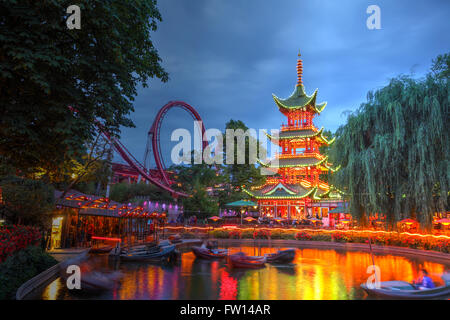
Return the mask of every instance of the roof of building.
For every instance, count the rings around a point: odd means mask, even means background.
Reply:
[[[241,189],[253,198],[258,199],[301,199],[307,197],[311,197],[312,199],[319,200],[325,198],[335,198],[340,196],[331,188],[328,190],[324,190],[316,186],[314,187],[305,187],[300,184],[288,184],[281,181],[277,184],[265,185],[261,188],[255,188],[248,190],[244,188]]]
[[[291,96],[285,99],[278,98],[277,96],[273,94],[273,97],[277,105],[282,112],[298,110],[299,109],[308,107],[315,113],[321,113],[327,104],[328,103],[324,102],[320,104],[316,104],[316,100],[318,89],[315,90],[313,94],[309,97],[306,93],[303,84],[296,86],[294,91]]]
[[[278,140],[286,140],[301,139],[312,138],[317,137],[319,141],[320,141],[327,145],[331,145],[335,140],[335,137],[328,141],[328,138],[323,135],[323,130],[324,130],[323,126],[320,130],[316,131],[312,130],[313,129],[297,130],[283,131],[279,132],[278,137],[273,136],[265,132],[266,136],[273,142],[277,144]]]
[[[327,161],[328,157],[324,157],[323,159],[319,159],[313,156],[309,157],[301,156],[299,154],[299,157],[291,158],[277,158],[277,161],[273,160],[266,164],[258,160],[258,162],[265,167],[278,168],[302,167],[315,166],[319,165]]]

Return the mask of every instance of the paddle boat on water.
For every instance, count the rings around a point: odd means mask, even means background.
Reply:
[[[409,283],[405,281],[390,281],[380,282],[380,287],[369,288],[369,286],[365,284],[360,285],[367,293],[370,296],[376,297],[384,299],[435,299],[443,297],[450,297],[450,273],[444,273],[443,277],[444,285],[438,287],[427,289],[419,289],[416,285]]]
[[[265,257],[266,257],[266,261],[270,263],[289,263],[293,261],[295,257],[295,249],[288,249],[284,250],[279,250],[275,253],[266,254]]]
[[[109,245],[103,245],[105,246],[101,246],[91,247],[91,249],[89,251],[90,254],[100,254],[109,253],[113,248],[113,246]]]
[[[155,262],[172,262],[177,260],[179,256],[178,250],[176,250],[176,246],[172,244],[167,240],[163,240],[159,242],[152,242],[141,245],[138,245],[129,247],[125,247],[121,250],[120,257],[121,261],[132,261]]]
[[[169,242],[173,244],[177,243],[181,243],[182,241],[181,236],[178,234],[174,234],[176,235],[170,235],[168,238]]]
[[[213,260],[214,259],[220,259],[225,258],[228,254],[228,250],[224,249],[210,249],[205,246],[200,247],[196,246],[194,246],[193,248],[192,246],[192,251],[197,258]]]
[[[80,294],[94,294],[113,289],[116,283],[121,279],[123,275],[120,271],[98,270],[94,270],[95,266],[88,261],[87,253],[81,256],[67,260],[60,265],[60,278],[66,282],[73,274],[68,267],[75,265],[80,268],[80,288],[76,287],[70,290],[71,293]],[[71,278],[69,281],[73,281]]]
[[[245,254],[241,252],[240,252],[228,256],[228,261],[229,265],[233,268],[241,268],[254,269],[261,268],[265,266],[266,258],[265,256],[248,256]]]

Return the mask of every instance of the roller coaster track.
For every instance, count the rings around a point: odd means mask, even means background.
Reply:
[[[157,168],[163,179],[151,176],[149,168],[147,168],[137,160],[125,146],[116,138],[109,133],[99,121],[96,121],[95,124],[98,130],[108,141],[125,162],[137,171],[142,178],[162,189],[171,193],[174,198],[181,197],[188,197],[188,194],[175,190],[171,187],[171,183],[168,178],[161,153],[160,136],[161,125],[164,118],[169,110],[176,107],[186,110],[194,119],[201,122],[202,138],[206,130],[205,129],[202,119],[196,110],[188,104],[182,101],[170,101],[159,110],[149,131],[146,149],[144,159],[144,163],[146,163],[150,154],[153,153]],[[205,149],[208,145],[207,141],[203,141],[203,149]],[[153,151],[154,152],[149,151],[150,141]],[[75,108],[69,107],[72,111],[76,112]]]

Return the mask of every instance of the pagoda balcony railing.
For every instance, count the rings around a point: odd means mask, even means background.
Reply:
[[[288,131],[305,130],[312,130],[316,132],[319,130],[315,125],[303,125],[305,126],[299,125],[288,125],[282,124],[281,127],[281,131]]]
[[[314,182],[309,181],[302,177],[294,177],[290,178],[287,178],[282,181],[288,184],[299,184],[306,188],[308,188],[316,185],[316,183]],[[329,190],[329,186],[326,182],[319,180],[318,179],[317,186],[321,189],[327,191]]]
[[[314,157],[320,160],[324,159],[326,157],[317,152],[306,152],[299,154],[282,153],[276,152],[275,155],[276,158],[281,159],[301,158],[309,158]]]

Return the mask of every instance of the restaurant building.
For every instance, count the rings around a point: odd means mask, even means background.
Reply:
[[[144,201],[142,205],[118,203],[105,197],[84,194],[76,191],[71,191],[61,197],[62,192],[56,190],[55,194],[56,204],[52,219],[51,233],[47,245],[48,249],[92,246],[95,241],[125,241],[129,234],[136,240],[146,239],[152,232],[152,224],[156,221],[164,223],[174,219],[183,213],[183,208],[176,205],[149,201]]]

